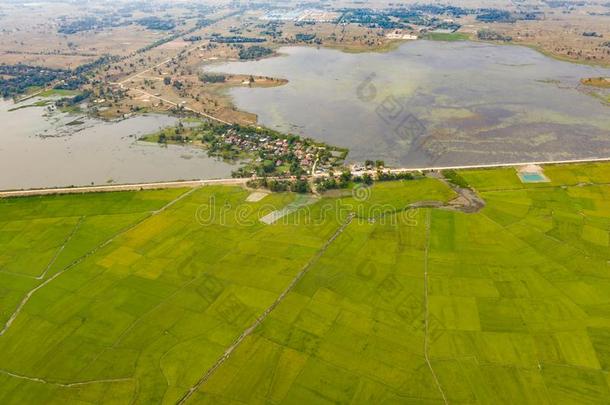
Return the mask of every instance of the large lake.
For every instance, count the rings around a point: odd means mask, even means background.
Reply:
[[[177,123],[177,119],[168,116],[158,115],[139,116],[116,122],[105,122],[57,112],[50,113],[43,107],[31,107],[10,111],[16,107],[12,101],[0,101],[0,189],[17,189],[115,183],[132,183],[165,181],[185,179],[202,179],[230,177],[230,173],[236,167],[210,158],[200,149],[176,146],[164,147],[136,141],[140,136]],[[31,99],[20,105],[34,104],[38,99]]]
[[[287,85],[273,88],[235,88],[230,91],[237,108],[258,114],[260,123],[273,128],[308,136],[336,145],[350,147],[350,160],[383,159],[388,163],[410,167],[568,159],[610,156],[610,108],[595,98],[579,90],[579,79],[592,76],[610,76],[610,70],[554,60],[526,47],[465,42],[413,41],[402,45],[393,52],[352,54],[333,50],[308,47],[290,47],[279,49],[282,56],[256,61],[226,63],[204,67],[211,71],[279,77],[290,80]]]

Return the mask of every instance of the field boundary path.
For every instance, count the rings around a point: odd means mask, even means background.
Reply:
[[[432,366],[429,355],[429,310],[428,287],[428,260],[430,244],[431,220],[431,214],[430,210],[427,210],[426,219],[426,228],[425,230],[426,238],[424,256],[424,307],[425,311],[424,350],[424,354],[425,360],[432,375],[445,404],[447,405],[448,401],[437,375]]]
[[[81,216],[71,232],[66,238],[60,247],[56,252],[42,273],[38,276],[33,279],[39,280],[43,280],[51,268],[55,263],[57,259],[63,251],[68,243],[70,242],[72,238],[77,232],[80,228],[85,218],[84,216]]]
[[[72,388],[86,385],[104,383],[115,383],[122,382],[131,381],[134,379],[132,378],[104,379],[100,380],[94,380],[78,382],[68,383],[63,383],[51,381],[40,378],[34,377],[30,377],[14,373],[4,370],[0,370],[0,374],[7,375],[16,378],[29,381],[52,385],[65,388]]]
[[[352,213],[347,218],[319,250],[305,265],[273,303],[255,320],[253,324],[243,331],[234,342],[232,345],[227,348],[223,354],[214,364],[177,402],[177,405],[182,405],[200,388],[231,355],[235,350],[269,315],[287,296],[294,288],[299,281],[303,278],[329,247],[343,232],[356,216]]]
[[[192,180],[175,181],[126,184],[75,187],[53,188],[45,188],[25,190],[18,190],[0,191],[0,198],[36,196],[60,194],[76,194],[98,192],[129,191],[151,190],[156,189],[179,188],[194,188],[202,186],[217,185],[241,185],[246,183],[250,179],[244,178],[230,178],[226,179]]]

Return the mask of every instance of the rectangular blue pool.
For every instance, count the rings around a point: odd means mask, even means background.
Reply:
[[[540,173],[532,172],[523,172],[518,174],[522,182],[526,183],[530,183],[547,182],[548,180],[545,176]]]

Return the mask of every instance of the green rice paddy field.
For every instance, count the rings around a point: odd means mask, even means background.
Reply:
[[[610,404],[610,164],[546,166],[544,171],[551,183],[522,184],[514,169],[460,171],[460,175],[485,199],[487,206],[474,215],[441,208],[406,209],[412,202],[452,200],[457,194],[436,178],[377,184],[352,196],[322,198],[268,226],[258,221],[262,217],[295,201],[295,194],[272,194],[257,202],[246,202],[249,190],[221,186],[186,189],[0,199],[0,404],[163,404],[186,403],[391,404],[395,403],[440,404],[535,404]]]

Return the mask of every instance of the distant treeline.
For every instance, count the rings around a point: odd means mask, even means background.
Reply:
[[[205,83],[222,83],[226,81],[226,76],[221,74],[217,74],[205,73],[200,76],[201,81]]]
[[[486,9],[481,14],[477,15],[476,19],[483,22],[509,22],[511,23],[516,21],[516,20],[511,13],[505,10],[491,9]]]
[[[182,36],[190,34],[197,30],[205,27],[214,23],[215,22],[220,20],[221,18],[214,20],[204,19],[200,19],[196,25],[192,28],[184,32],[180,33],[175,33],[164,38],[158,40],[153,43],[141,48],[136,51],[138,53],[143,53],[169,42],[170,42]]]
[[[58,29],[59,33],[67,35],[76,34],[76,33],[101,29],[128,25],[131,23],[120,18],[110,17],[101,18],[91,17],[86,17],[62,23]]]
[[[369,9],[344,9],[342,21],[349,23],[355,23],[364,25],[373,28],[393,29],[406,28],[405,21],[412,17],[420,19],[419,13],[415,12],[410,12],[403,9],[397,10],[381,11]],[[394,21],[392,17],[397,18],[403,21]]]
[[[538,20],[542,18],[543,14],[540,12],[526,12],[512,13],[508,11],[504,10],[494,9],[481,9],[476,18],[478,20],[484,22],[514,23],[518,20]]]
[[[586,37],[593,37],[602,38],[603,36],[603,35],[597,32],[593,31],[587,31],[582,33],[582,35]]]
[[[436,15],[449,15],[455,17],[459,17],[464,16],[475,13],[475,10],[461,7],[447,5],[425,4],[423,5],[415,5],[410,8],[411,10]]]
[[[155,30],[168,31],[173,29],[176,27],[176,23],[171,20],[164,20],[157,17],[144,17],[146,18],[141,18],[135,21],[139,24],[151,30]]]
[[[239,54],[239,59],[256,59],[264,57],[269,55],[273,53],[271,49],[264,47],[255,45],[249,47],[240,49]]]
[[[42,68],[37,66],[32,66],[21,64],[16,65],[0,65],[0,92],[4,98],[9,97],[26,92],[28,88],[35,87],[44,87],[49,83],[66,77],[70,74],[70,70]]]
[[[316,34],[308,34],[298,33],[294,36],[297,41],[308,42],[313,40],[316,38]]]
[[[477,31],[477,37],[482,40],[501,41],[508,42],[512,41],[512,37],[501,34],[495,31],[484,29]]]
[[[58,89],[73,90],[77,89],[88,82],[87,74],[101,66],[117,59],[116,57],[106,55],[92,62],[80,66],[73,70],[44,68],[37,66],[31,66],[22,64],[12,65],[0,65],[0,75],[8,77],[0,79],[0,94],[5,98],[25,93],[29,88],[36,87],[45,87],[54,82],[59,82],[54,88]]]
[[[67,35],[76,34],[76,33],[131,25],[135,23],[152,30],[171,30],[176,27],[176,23],[172,20],[166,20],[156,17],[145,17],[135,20],[126,19],[123,15],[115,15],[99,18],[90,16],[60,23],[58,30],[59,33]]]
[[[460,28],[459,24],[445,21],[445,16],[458,17],[469,15],[475,15],[477,20],[487,22],[514,22],[518,20],[533,20],[542,18],[542,12],[524,12],[512,13],[508,11],[492,8],[467,8],[454,6],[430,4],[417,4],[412,6],[392,8],[387,10],[381,10],[364,8],[354,9],[350,8],[340,9],[343,13],[342,22],[355,23],[373,28],[396,29],[409,28],[409,25],[415,25],[454,30]]]
[[[54,87],[60,89],[75,90],[88,82],[87,74],[106,64],[116,62],[121,58],[117,56],[105,55],[92,62],[78,66],[77,68],[73,70],[71,75],[64,79],[64,82]]]
[[[211,39],[212,42],[225,43],[258,43],[266,41],[262,38],[247,37],[239,36],[225,36],[213,35]]]

